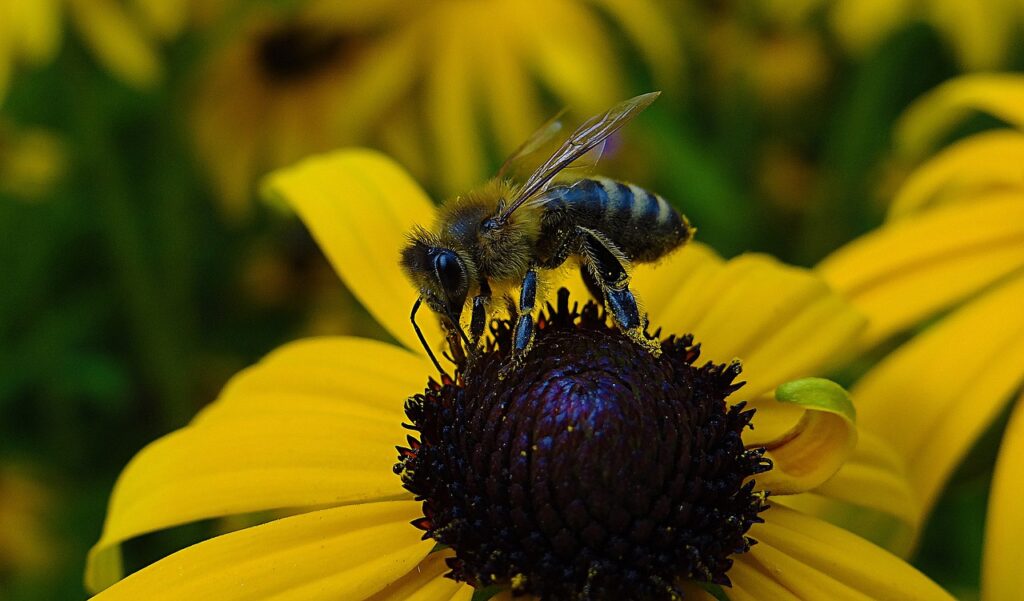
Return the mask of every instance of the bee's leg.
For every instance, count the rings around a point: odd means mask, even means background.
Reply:
[[[413,306],[410,315],[410,319],[417,336],[428,356],[441,376],[449,377],[446,371],[442,368],[429,344],[427,342],[420,328],[416,322],[415,317],[422,302],[422,297],[418,297]]]
[[[597,232],[578,226],[582,241],[582,252],[586,266],[592,278],[600,287],[606,308],[613,318],[617,326],[630,338],[656,355],[660,355],[660,344],[655,340],[649,339],[644,332],[645,325],[640,316],[635,296],[629,289],[628,260],[613,242]]]
[[[473,302],[470,330],[471,352],[475,352],[478,348],[479,342],[483,335],[485,330],[487,319],[487,306],[490,301],[491,295],[491,290],[486,279],[481,279],[479,286],[480,288],[480,293],[474,297]]]
[[[585,262],[580,265],[581,278],[595,301],[602,303],[604,302],[604,294],[601,285],[592,273],[589,262]]]
[[[537,274],[535,269],[531,267],[526,273],[521,287],[518,311],[518,317],[513,335],[513,347],[510,362],[502,370],[498,377],[503,378],[510,370],[515,369],[522,363],[523,359],[529,351],[534,337],[534,323],[533,312],[536,299],[537,285]]]

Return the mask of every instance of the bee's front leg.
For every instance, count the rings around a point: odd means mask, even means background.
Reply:
[[[472,313],[470,325],[470,339],[472,347],[471,353],[475,353],[479,348],[479,344],[485,330],[487,319],[487,307],[491,298],[491,290],[489,284],[486,279],[481,279],[479,285],[480,293],[474,297],[473,302]]]
[[[505,365],[499,373],[499,378],[503,379],[506,375],[520,366],[532,346],[534,335],[534,326],[533,311],[536,300],[537,282],[537,274],[535,269],[531,267],[526,273],[521,287],[518,311],[519,315],[513,333],[513,346],[509,363]]]

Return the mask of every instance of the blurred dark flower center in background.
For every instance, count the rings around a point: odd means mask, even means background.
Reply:
[[[330,64],[353,46],[351,37],[303,24],[294,23],[264,34],[257,45],[258,63],[268,77],[274,80],[286,83],[304,79]]]
[[[451,577],[481,587],[497,585],[548,599],[680,599],[679,579],[727,584],[732,554],[746,552],[752,542],[745,534],[766,506],[749,477],[771,468],[761,449],[745,449],[740,436],[755,412],[724,400],[738,388],[739,363],[693,365],[700,355],[690,336],[664,339],[662,357],[656,357],[607,323],[592,301],[579,312],[570,308],[566,289],[558,294],[558,308],[539,318],[537,341],[520,368],[500,382],[497,376],[512,347],[510,322],[499,322],[487,352],[454,381],[447,378],[406,402],[407,415],[421,439],[411,438],[396,467],[407,489],[423,500],[424,518],[413,523],[435,540],[454,548]]]

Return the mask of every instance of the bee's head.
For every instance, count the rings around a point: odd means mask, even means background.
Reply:
[[[436,312],[457,322],[460,316],[469,293],[471,283],[475,281],[476,270],[469,255],[451,244],[446,244],[425,232],[415,231],[411,237],[410,243],[402,251],[401,264],[406,273],[417,288],[426,303]]]

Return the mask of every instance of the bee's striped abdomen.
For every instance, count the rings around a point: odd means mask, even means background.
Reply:
[[[658,258],[684,243],[690,238],[692,231],[685,218],[661,197],[635,185],[604,178],[584,179],[567,186],[560,186],[549,189],[547,208],[565,210],[576,223],[600,231],[619,246],[634,261],[650,261]]]

